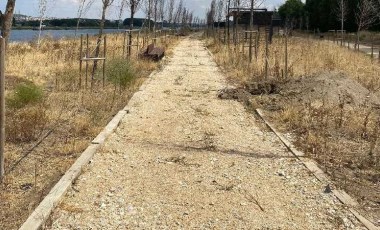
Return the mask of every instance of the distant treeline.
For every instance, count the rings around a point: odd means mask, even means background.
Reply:
[[[284,21],[293,23],[293,27],[301,27],[304,29],[307,27],[312,30],[314,29],[323,32],[330,30],[336,30],[340,29],[340,17],[339,4],[342,0],[308,0],[304,3],[300,0],[288,0],[279,8],[279,12]],[[356,20],[355,13],[358,9],[358,5],[361,0],[345,0],[347,7],[347,16],[346,16],[344,29],[350,32],[356,32],[358,27]],[[378,18],[377,22],[375,22],[367,29],[380,31],[380,21]]]
[[[50,28],[50,27],[69,28],[75,28],[77,25],[77,18],[71,18],[69,19],[57,19],[45,20],[43,21],[43,25]],[[100,21],[99,19],[81,19],[80,22],[79,27],[88,28],[95,28],[99,27]],[[14,25],[15,27],[19,27],[38,28],[40,24],[41,23],[37,20],[33,20],[29,21],[14,21]],[[108,28],[117,28],[120,26],[125,28],[129,27],[129,18],[128,18],[123,21],[122,25],[119,25],[119,22],[115,20],[111,21],[112,20],[106,20],[105,23],[105,27]],[[135,27],[142,27],[145,21],[145,26],[147,26],[149,22],[145,19],[141,18],[135,18],[133,23]],[[153,25],[153,21],[151,21],[151,25]]]
[[[340,0],[306,0],[305,9],[308,14],[311,28],[319,29],[325,31],[332,29],[340,29],[340,20],[339,22],[340,13],[338,8]],[[346,0],[347,4],[347,14],[345,24],[345,29],[351,32],[356,31],[358,27],[355,18],[355,11],[357,11],[358,4],[360,0]],[[380,24],[378,19],[377,23],[372,23],[374,24],[368,28],[371,30],[380,30]]]

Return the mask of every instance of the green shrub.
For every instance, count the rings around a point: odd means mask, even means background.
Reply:
[[[43,90],[39,87],[32,83],[22,83],[17,86],[16,87],[14,91],[7,99],[7,100],[9,107],[18,109],[30,104],[36,104],[40,103],[43,99]]]
[[[107,66],[106,72],[106,76],[108,80],[109,81],[116,85],[120,86],[120,88],[125,89],[134,79],[136,74],[134,69],[130,62],[124,59],[114,59],[109,62]]]

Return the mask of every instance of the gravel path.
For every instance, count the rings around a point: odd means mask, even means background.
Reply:
[[[358,222],[343,205],[329,193],[324,193],[325,185],[316,180],[299,161],[295,160],[274,135],[266,130],[239,102],[217,99],[217,92],[227,86],[226,81],[200,40],[193,37],[184,39],[175,49],[173,56],[165,67],[146,84],[143,90],[136,93],[129,103],[130,113],[124,118],[116,132],[110,136],[101,151],[97,154],[52,216],[51,229],[228,229],[363,229]]]

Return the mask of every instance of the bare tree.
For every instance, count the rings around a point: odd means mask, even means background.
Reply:
[[[102,14],[100,23],[100,27],[99,32],[98,39],[101,39],[103,34],[106,18],[107,11],[109,7],[113,4],[114,0],[102,0]],[[98,42],[99,44],[99,41]]]
[[[144,0],[142,10],[145,14],[148,20],[148,28],[150,32],[151,26],[151,18],[152,12],[153,0]]]
[[[122,25],[122,16],[125,10],[125,8],[127,0],[120,0],[119,12],[118,23],[118,31],[120,28],[121,23]]]
[[[156,38],[156,34],[157,26],[156,27],[157,22],[158,12],[158,0],[154,0],[154,29],[153,27],[154,33],[154,38]]]
[[[77,23],[75,33],[75,37],[77,34],[77,32],[79,28],[80,22],[82,18],[88,11],[94,2],[96,0],[79,0],[79,4],[77,14]]]
[[[180,23],[181,21],[181,27],[185,27],[187,21],[187,17],[188,11],[185,6],[182,11],[181,17],[179,18],[181,18]]]
[[[209,27],[214,28],[214,24],[216,15],[216,0],[212,0],[210,6],[210,7],[207,13],[207,23]]]
[[[191,28],[193,25],[194,20],[193,11],[191,12],[189,12],[188,17],[188,23]]]
[[[37,41],[38,46],[40,45],[40,41],[43,27],[43,21],[46,15],[47,5],[47,0],[39,0],[39,28],[38,43]]]
[[[130,15],[129,28],[131,32],[129,34],[128,54],[131,54],[132,38],[132,34],[134,19],[134,17],[136,13],[140,6],[141,0],[128,0],[127,3],[128,7],[129,5]]]
[[[164,26],[165,15],[165,11],[166,1],[164,0],[159,0],[159,8],[158,6],[159,10],[159,16],[161,23],[161,30]]]
[[[102,0],[102,14],[101,18],[99,31],[96,48],[95,51],[95,57],[99,57],[100,51],[100,45],[102,40],[105,23],[107,11],[109,7],[113,4],[114,0]],[[92,76],[92,81],[94,78],[94,77],[97,67],[97,61],[94,61]]]
[[[6,39],[6,45],[8,42],[12,26],[13,21],[13,17],[15,6],[15,4],[16,0],[8,0],[6,6],[5,13],[3,14],[0,10],[0,16],[2,24],[1,26],[2,30],[1,32],[1,36]]]
[[[337,12],[337,18],[341,23],[341,45],[343,45],[344,28],[344,24],[347,19],[348,11],[348,5],[347,0],[340,0],[338,1]]]
[[[168,5],[167,14],[168,12],[167,19],[169,24],[171,24],[173,21],[174,12],[175,0],[169,0]]]
[[[175,10],[174,19],[175,26],[177,26],[177,24],[181,21],[181,17],[183,9],[183,0],[180,0],[180,1]]]
[[[358,26],[357,33],[357,37],[355,47],[359,48],[360,36],[360,32],[363,30],[368,29],[372,24],[376,22],[378,13],[376,10],[376,6],[374,1],[372,0],[359,0],[355,14],[355,16],[356,22]]]
[[[220,23],[222,19],[224,10],[224,0],[219,0],[218,4],[217,5],[217,15],[218,27],[218,31],[220,28]]]

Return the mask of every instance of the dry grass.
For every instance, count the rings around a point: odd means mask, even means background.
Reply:
[[[374,90],[380,89],[380,65],[376,60],[372,61],[370,57],[337,45],[327,41],[301,38],[289,38],[288,45],[288,77],[292,78],[307,77],[324,70],[333,71],[339,71],[356,80],[368,88]],[[243,53],[241,44],[236,50],[232,45],[229,50],[226,45],[216,42],[211,39],[207,40],[208,46],[216,55],[216,60],[228,73],[228,75],[232,81],[244,84],[253,80],[262,80],[265,76],[265,47],[262,37],[258,50],[258,59],[253,58],[251,65],[248,61],[248,47]],[[269,67],[268,76],[272,79],[283,80],[285,68],[285,38],[281,37],[275,37],[272,44],[269,47],[269,54],[268,63]]]
[[[116,82],[106,81],[106,86],[102,87],[101,81],[95,79],[93,89],[78,88],[79,74],[79,51],[80,43],[78,39],[66,39],[58,40],[44,39],[39,49],[34,42],[10,44],[7,55],[6,82],[6,93],[9,98],[20,83],[32,82],[43,90],[44,99],[39,102],[25,105],[20,108],[10,108],[7,103],[7,132],[9,136],[6,145],[6,168],[7,174],[0,188],[0,204],[3,208],[0,212],[2,218],[0,222],[1,229],[17,229],[50,189],[87,146],[90,142],[117,112],[124,107],[146,78],[153,70],[160,68],[161,64],[145,60],[138,60],[136,49],[126,68],[133,68],[133,76],[121,90]],[[115,60],[121,60],[123,51],[123,36],[119,35],[107,35],[107,61],[109,68],[113,68]],[[178,41],[174,37],[159,41],[157,45],[164,46],[168,50],[167,54],[171,52],[171,48]],[[91,50],[95,50],[96,37],[90,37]],[[44,140],[38,147],[33,148],[36,142],[46,136]],[[102,71],[100,65],[96,75],[100,75]],[[22,162],[17,162],[25,156]]]
[[[317,160],[325,171],[331,175],[337,186],[345,189],[359,200],[367,216],[376,223],[380,214],[380,195],[379,191],[380,177],[380,144],[379,140],[380,114],[379,102],[377,97],[376,105],[369,103],[360,104],[350,103],[338,94],[339,100],[327,103],[332,98],[310,98],[300,101],[283,99],[293,96],[280,94],[274,95],[251,96],[248,104],[252,107],[263,107],[274,122],[285,132],[294,137],[294,142],[311,157]],[[296,82],[306,78],[317,76],[321,73],[334,73],[339,72],[358,82],[373,94],[379,94],[380,84],[380,65],[378,60],[374,60],[362,53],[343,48],[330,42],[305,38],[289,38],[288,45],[288,78],[285,80],[285,38],[276,36],[269,47],[268,70],[268,77],[265,79],[265,52],[263,43],[259,46],[258,60],[254,58],[252,64],[248,62],[248,50],[243,54],[241,45],[236,49],[232,44],[229,49],[226,45],[212,39],[206,39],[208,46],[215,55],[216,61],[225,71],[230,81],[245,90],[254,82],[271,82],[281,86],[290,81]],[[301,84],[296,94],[302,94],[303,89]]]

